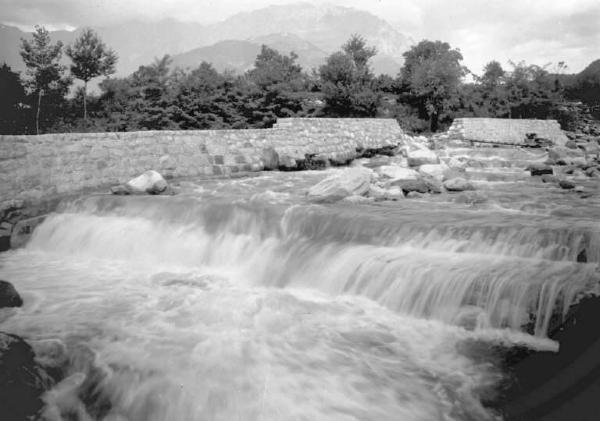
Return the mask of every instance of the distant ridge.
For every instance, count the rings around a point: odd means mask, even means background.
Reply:
[[[167,54],[174,56],[176,60],[194,65],[194,57],[201,59],[215,57],[215,67],[228,66],[243,70],[248,62],[249,51],[257,51],[255,45],[266,44],[287,54],[293,49],[299,56],[299,62],[306,70],[321,65],[326,56],[337,50],[353,34],[357,33],[365,37],[368,43],[377,47],[379,54],[372,60],[375,73],[384,72],[393,75],[397,74],[402,62],[402,54],[413,42],[411,38],[399,32],[384,20],[370,13],[352,8],[329,5],[315,5],[308,3],[271,6],[248,12],[239,13],[214,24],[185,23],[170,19],[154,22],[133,21],[95,28],[105,43],[116,50],[119,56],[117,76],[128,75],[142,65],[151,63],[154,59]],[[16,28],[0,24],[0,62],[5,62],[16,70],[25,70],[19,54],[20,38],[32,36]],[[81,30],[71,31],[56,31],[51,33],[53,40],[60,40],[66,44],[72,43]],[[239,57],[227,57],[227,53],[240,53]],[[236,43],[220,44],[225,41],[238,41]],[[226,48],[222,53],[217,52],[217,48]]]

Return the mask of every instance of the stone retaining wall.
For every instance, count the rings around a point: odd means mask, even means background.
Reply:
[[[265,151],[277,151],[282,166],[291,169],[309,156],[339,164],[360,156],[361,151],[382,149],[399,145],[407,138],[394,119],[281,119],[273,129],[251,130],[159,131],[116,133],[51,134],[36,136],[0,136],[0,238],[11,232],[17,209],[64,196],[123,183],[149,169],[157,170],[167,178],[226,176],[241,172],[262,171],[265,167]]]
[[[535,133],[537,137],[551,140],[556,145],[563,146],[569,140],[556,120],[511,119],[477,118],[456,118],[447,133],[436,136],[436,140],[441,141],[457,141],[477,143],[483,143],[513,145],[520,145],[524,144],[527,134],[531,133]]]

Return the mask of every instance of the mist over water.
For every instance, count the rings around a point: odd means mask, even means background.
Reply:
[[[14,282],[26,301],[17,318],[0,314],[1,329],[25,336],[43,356],[50,358],[63,348],[71,360],[71,375],[46,395],[48,419],[176,420],[485,420],[499,417],[481,403],[493,393],[503,375],[489,359],[472,355],[471,343],[514,344],[555,351],[560,345],[546,338],[550,328],[583,295],[597,292],[600,233],[593,201],[586,204],[538,185],[480,182],[491,200],[480,206],[469,206],[448,196],[391,203],[316,205],[306,202],[302,191],[326,175],[327,171],[290,174],[272,174],[246,179],[185,184],[181,195],[173,197],[133,197],[93,196],[66,203],[37,228],[27,248],[0,255],[0,277]],[[588,263],[576,262],[583,249]]]

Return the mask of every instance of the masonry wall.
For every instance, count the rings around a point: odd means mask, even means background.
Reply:
[[[0,210],[3,202],[14,200],[37,201],[48,197],[70,194],[82,190],[122,183],[151,168],[169,177],[221,176],[246,171],[259,171],[264,168],[264,149],[273,148],[289,162],[305,159],[306,155],[312,155],[335,162],[342,162],[356,157],[361,149],[375,149],[397,145],[406,137],[395,120],[373,119],[283,119],[273,129],[251,130],[164,131],[80,134],[51,134],[36,136],[0,136]]]
[[[435,137],[439,140],[454,140],[474,142],[479,143],[508,144],[519,145],[523,144],[528,133],[536,133],[537,137],[548,139],[552,141],[557,145],[564,145],[568,140],[565,134],[556,120],[514,119],[472,118],[459,118],[454,120],[452,125],[446,133]]]

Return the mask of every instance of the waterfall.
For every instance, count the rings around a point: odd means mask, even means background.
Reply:
[[[350,294],[368,298],[396,312],[476,329],[507,328],[518,331],[529,325],[536,336],[546,336],[553,317],[564,315],[578,297],[593,290],[598,281],[597,263],[600,259],[600,230],[589,230],[585,224],[562,226],[549,218],[541,224],[538,218],[474,214],[468,219],[450,212],[431,214],[427,212],[394,214],[390,212],[363,214],[356,209],[344,210],[297,204],[289,206],[248,203],[235,204],[214,202],[207,204],[190,199],[173,202],[96,197],[73,205],[67,211],[51,216],[35,233],[27,249],[153,265],[157,263],[207,269],[233,276],[235,281],[260,286],[283,288],[311,288],[334,296]],[[575,262],[581,250],[586,250],[588,264]],[[435,217],[434,227],[429,221]]]
[[[492,206],[469,207],[451,202],[407,200],[388,204],[351,205],[344,203],[322,206],[308,203],[297,191],[314,181],[315,173],[307,174],[222,182],[173,197],[138,197],[92,196],[66,202],[36,228],[26,248],[0,254],[0,278],[10,280],[22,294],[25,304],[17,313],[0,313],[1,328],[27,338],[41,360],[64,369],[65,378],[44,396],[44,419],[157,421],[176,420],[335,420],[476,421],[501,419],[484,404],[505,377],[489,351],[497,344],[555,351],[559,345],[547,337],[579,298],[599,291],[600,229],[591,210],[560,214],[507,208],[502,201],[513,193],[498,186],[494,191],[499,201]],[[551,197],[559,205],[572,198]]]

